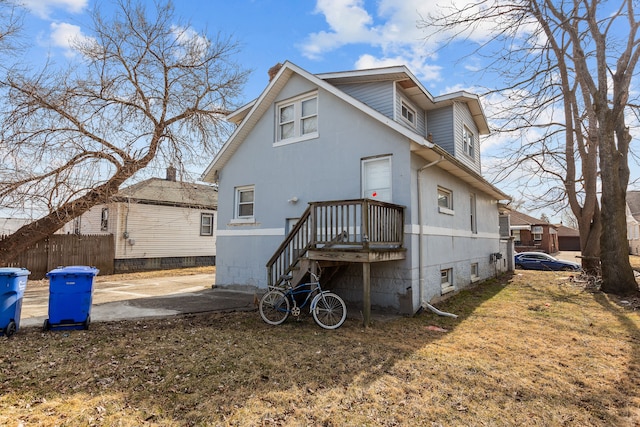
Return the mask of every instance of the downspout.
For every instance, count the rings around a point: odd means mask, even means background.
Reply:
[[[419,227],[419,244],[418,248],[419,256],[419,294],[420,306],[418,312],[423,310],[424,308],[428,308],[432,311],[441,316],[458,317],[457,315],[450,313],[443,312],[439,310],[423,300],[424,275],[423,270],[423,260],[424,246],[423,239],[424,235],[423,226],[422,203],[421,190],[421,173],[425,170],[439,163],[444,160],[444,156],[441,156],[440,159],[434,161],[418,169],[417,174],[417,195]]]

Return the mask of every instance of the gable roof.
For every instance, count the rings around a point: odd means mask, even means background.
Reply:
[[[217,190],[214,186],[193,183],[176,181],[158,178],[151,178],[120,190],[112,199],[114,201],[134,201],[138,203],[176,206],[185,207],[215,209],[217,208]]]
[[[404,89],[418,105],[425,106],[429,109],[440,108],[456,101],[466,102],[482,133],[488,133],[488,125],[477,96],[464,92],[459,92],[434,98],[405,66],[398,66],[374,69],[320,74],[315,76],[290,62],[286,61],[258,98],[228,115],[227,119],[239,125],[216,155],[213,160],[203,173],[201,179],[207,182],[214,182],[218,173],[228,161],[259,120],[269,109],[280,91],[295,73],[320,88],[328,92],[362,112],[410,140],[412,151],[431,162],[437,162],[437,166],[458,177],[472,186],[499,200],[510,200],[510,197],[486,181],[482,176],[465,165],[445,150],[429,141],[423,136],[405,127],[362,102],[345,93],[333,84],[339,82],[343,83],[382,80],[400,80]]]
[[[558,231],[557,233],[558,237],[579,237],[580,235],[579,230],[573,229],[575,228],[568,227],[562,224],[558,224],[560,225],[556,225]]]
[[[528,215],[518,211],[514,210],[510,212],[510,222],[511,226],[526,226],[543,225],[547,225],[556,228],[558,227],[548,222]]]

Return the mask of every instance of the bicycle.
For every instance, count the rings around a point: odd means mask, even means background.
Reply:
[[[308,283],[301,284],[295,287],[291,285],[291,275],[282,276],[280,280],[284,282],[284,287],[271,287],[269,291],[262,296],[259,305],[259,310],[262,320],[268,324],[273,325],[281,324],[291,315],[298,318],[303,308],[310,302],[309,310],[317,324],[324,329],[336,329],[345,322],[347,311],[343,299],[333,292],[322,290],[318,276],[310,271],[313,281]],[[298,300],[304,296],[304,300],[299,304]]]

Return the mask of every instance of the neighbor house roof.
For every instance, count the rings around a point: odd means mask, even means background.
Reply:
[[[556,226],[558,230],[557,235],[560,237],[579,237],[580,235],[579,230],[560,224],[558,225],[556,225]]]
[[[627,191],[626,196],[626,202],[631,214],[636,220],[640,221],[640,191]]]
[[[519,229],[528,228],[532,226],[539,225],[545,225],[557,228],[556,226],[548,222],[528,215],[518,211],[514,210],[510,212],[510,223],[512,229]]]
[[[339,89],[335,86],[338,82],[343,83],[383,80],[399,80],[402,87],[417,104],[427,109],[441,108],[456,101],[464,102],[468,105],[481,133],[489,133],[488,127],[478,96],[464,92],[459,92],[434,98],[429,93],[405,66],[401,66],[314,75],[287,61],[283,65],[258,98],[228,115],[227,119],[239,125],[219,151],[202,175],[202,181],[215,182],[218,174],[263,115],[269,110],[277,95],[294,74],[300,75],[320,88],[330,93],[405,137],[410,141],[413,152],[431,162],[437,162],[437,166],[458,177],[472,186],[483,191],[499,200],[510,200],[510,197],[489,183],[479,174],[459,161],[445,150],[429,141],[423,136],[405,127]]]
[[[217,199],[218,195],[217,190],[214,186],[156,178],[151,178],[120,190],[113,199],[115,201],[133,201],[140,203],[214,209],[217,209]]]

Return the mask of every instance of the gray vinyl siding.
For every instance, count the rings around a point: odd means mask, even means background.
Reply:
[[[393,105],[391,101],[393,98],[393,82],[369,82],[371,83],[350,84],[338,85],[337,88],[393,120],[394,116]]]
[[[426,137],[426,127],[425,114],[424,110],[420,108],[414,104],[403,94],[401,89],[397,87],[397,93],[395,101],[396,121],[406,127],[417,132],[419,134]],[[403,119],[401,111],[402,101],[404,100],[416,113],[416,126],[415,128],[409,124]]]
[[[478,130],[469,109],[467,105],[463,103],[455,103],[454,106],[455,130],[455,157],[467,166],[471,168],[479,174],[481,173],[480,162],[480,158],[479,135]],[[472,158],[464,151],[463,140],[463,129],[465,126],[474,133],[474,157]]]
[[[454,135],[453,106],[448,106],[436,110],[428,111],[427,116],[428,125],[427,133],[432,134],[434,143],[441,147],[454,156],[456,155],[455,148]]]

